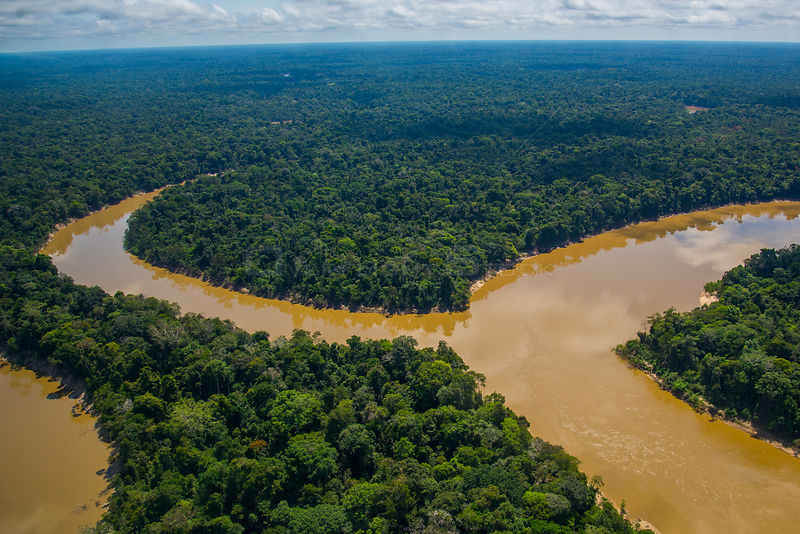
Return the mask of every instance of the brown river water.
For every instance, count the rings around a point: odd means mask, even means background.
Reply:
[[[109,292],[141,293],[178,302],[183,311],[228,318],[246,330],[267,330],[272,336],[287,335],[296,327],[318,332],[329,341],[342,341],[353,335],[372,338],[412,335],[425,347],[445,338],[472,368],[487,376],[487,390],[503,392],[510,406],[532,421],[532,433],[560,445],[579,458],[586,473],[602,475],[605,495],[619,503],[623,498],[632,517],[646,518],[664,533],[699,533],[800,532],[800,460],[719,421],[697,413],[655,385],[645,374],[628,368],[610,350],[642,329],[647,316],[672,306],[684,311],[697,305],[702,286],[762,247],[780,247],[800,240],[800,203],[782,202],[720,209],[677,216],[613,231],[528,260],[490,280],[474,294],[469,311],[459,313],[393,316],[311,308],[239,294],[148,265],[123,251],[121,243],[128,215],[154,194],[138,196],[76,222],[58,232],[45,249],[61,271],[83,284],[96,284]],[[39,449],[20,449],[20,453],[33,459],[28,485],[53,484],[53,476],[42,469]],[[34,403],[20,397],[13,401],[17,414],[40,418]],[[15,428],[3,439],[28,443],[34,439]],[[49,423],[69,418],[53,406],[45,417]],[[96,444],[86,444],[85,457],[105,458]],[[1,501],[0,517],[5,517],[7,506],[22,506]],[[26,377],[26,388],[39,387],[39,382]]]
[[[108,446],[97,438],[94,417],[78,412],[74,416],[72,409],[79,401],[59,394],[60,384],[52,379],[38,378],[33,371],[13,367],[6,361],[0,360],[0,468],[0,534],[51,534],[78,532],[80,526],[94,524],[101,516],[106,498],[102,493],[108,485],[103,477],[109,453]]]

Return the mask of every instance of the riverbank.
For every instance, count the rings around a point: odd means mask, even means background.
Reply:
[[[73,376],[63,372],[58,368],[48,362],[28,356],[2,350],[0,354],[0,365],[9,365],[12,371],[26,369],[33,372],[36,378],[58,383],[58,390],[47,397],[50,398],[68,398],[77,402],[72,409],[73,416],[87,415],[95,419],[95,430],[100,440],[109,445],[114,445],[107,432],[99,423],[100,414],[96,410],[87,393],[85,383]],[[109,481],[119,470],[119,465],[110,465],[106,473]]]
[[[669,393],[686,404],[699,413],[707,415],[711,418],[711,421],[721,421],[732,427],[748,434],[752,437],[769,445],[795,458],[800,458],[800,449],[796,448],[792,443],[775,435],[765,430],[756,428],[751,421],[746,421],[735,419],[731,419],[726,417],[723,410],[710,403],[705,398],[699,397],[703,407],[699,409],[693,406],[677,395],[669,389],[661,378],[651,371],[639,368],[633,365],[629,362],[618,356],[623,361],[624,361],[633,368],[639,370],[663,390]]]
[[[112,207],[117,206],[130,201],[144,195],[157,195],[168,187],[182,184],[169,184],[169,185],[150,191],[140,191],[115,204],[106,204],[95,210],[90,210],[87,214],[80,217],[71,217],[64,221],[57,223],[42,244],[38,248],[38,253],[51,255],[52,253],[45,252],[51,245],[57,234],[73,224],[88,217],[105,211]]]
[[[582,237],[576,241],[567,241],[557,246],[544,249],[537,249],[533,251],[520,254],[517,258],[489,268],[483,276],[471,282],[470,294],[473,295],[492,279],[505,273],[517,269],[521,263],[528,259],[560,249],[564,249],[571,246],[582,243],[587,240],[613,232],[622,232],[640,225],[662,223],[669,219],[690,216],[705,212],[716,212],[734,208],[745,210],[749,207],[785,203],[793,203],[798,201],[789,199],[774,199],[770,200],[742,204],[730,203],[714,207],[703,207],[693,211],[672,213],[661,215],[654,219],[647,219],[631,222],[621,227],[602,230]],[[700,298],[700,305],[714,302],[716,297],[708,294],[704,291]],[[686,229],[680,225],[668,231],[672,232]]]
[[[637,529],[646,529],[651,531],[655,534],[663,534],[655,525],[643,518],[633,518],[627,510],[622,505],[607,497],[599,487],[597,490],[596,503],[601,504],[604,500],[610,503],[624,518],[632,523]]]
[[[148,191],[139,191],[115,204],[106,204],[94,210],[91,210],[86,214],[80,217],[71,217],[56,224],[43,243],[38,247],[39,253],[46,253],[44,251],[51,243],[56,235],[61,231],[70,225],[76,222],[109,209],[109,208],[122,205],[144,195],[152,195],[153,199],[166,189],[172,187],[184,185],[195,181],[200,177],[196,178],[176,183],[171,183],[161,187]],[[201,175],[199,177],[208,176],[215,176],[228,171],[221,171],[217,173]]]
[[[68,398],[77,402],[72,409],[72,416],[77,417],[83,415],[87,415],[95,419],[95,430],[98,437],[102,442],[110,446],[111,453],[110,458],[116,458],[117,445],[110,437],[108,433],[99,422],[100,414],[95,408],[87,393],[85,383],[79,379],[62,371],[57,367],[45,361],[28,356],[2,351],[0,355],[0,366],[4,363],[10,366],[11,370],[26,369],[31,371],[35,374],[36,378],[58,383],[58,389],[50,398]],[[104,476],[109,483],[109,487],[114,476],[120,472],[121,466],[115,461],[111,461],[105,471]]]
[[[489,268],[485,274],[480,278],[472,282],[470,288],[470,295],[472,296],[490,280],[504,272],[515,269],[519,264],[527,259],[540,254],[537,250],[533,252],[520,254],[515,260],[505,262],[493,268]]]
[[[228,319],[251,332],[269,330],[271,339],[290,335],[295,328],[319,333],[322,339],[342,344],[353,335],[374,339],[413,336],[420,346],[436,346],[442,339],[452,346],[472,369],[486,375],[486,391],[502,391],[512,408],[534,421],[535,434],[558,444],[580,459],[585,472],[602,474],[607,484],[603,489],[610,500],[627,501],[626,508],[633,517],[646,517],[662,531],[710,534],[724,530],[756,534],[756,526],[784,532],[799,496],[800,462],[728,425],[710,424],[708,418],[686,409],[686,404],[626,368],[607,349],[641,329],[642,318],[671,306],[694,307],[704,283],[722,274],[721,258],[731,266],[762,247],[779,247],[794,240],[800,226],[800,204],[768,204],[703,212],[614,231],[529,259],[510,274],[493,277],[463,313],[385,316],[315,309],[223,290],[143,263],[122,250],[125,215],[136,208],[133,204],[111,216],[101,215],[85,222],[82,234],[74,227],[64,232],[76,236],[70,248],[52,258],[60,271],[87,285],[98,285],[111,294],[117,291],[169,299],[179,304],[183,311]],[[708,494],[729,496],[709,503]],[[742,477],[759,483],[741,485]],[[701,231],[680,232],[691,227]]]
[[[6,491],[0,492],[0,532],[47,534],[79,532],[82,527],[96,524],[107,510],[113,491],[114,476],[120,471],[117,463],[109,464],[110,459],[116,456],[116,449],[100,426],[94,408],[88,400],[83,383],[71,376],[58,372],[53,366],[6,350],[0,358],[0,425],[5,433],[0,445],[0,478]]]

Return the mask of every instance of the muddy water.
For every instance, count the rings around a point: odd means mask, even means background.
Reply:
[[[60,270],[81,283],[99,285],[108,291],[138,292],[178,302],[184,311],[228,318],[247,330],[268,330],[274,337],[299,328],[320,332],[327,339],[341,342],[353,334],[370,337],[414,336],[425,346],[446,338],[472,368],[487,375],[487,389],[503,392],[511,406],[533,422],[532,432],[564,447],[582,460],[583,471],[602,474],[605,494],[617,502],[624,498],[633,517],[645,517],[665,533],[796,532],[800,497],[800,461],[720,422],[713,422],[662,391],[641,373],[627,369],[609,349],[634,335],[649,314],[674,306],[683,310],[697,305],[702,286],[762,247],[778,247],[800,240],[800,202],[726,208],[676,217],[617,230],[527,261],[486,283],[474,296],[470,310],[462,313],[396,316],[318,310],[226,291],[143,263],[123,252],[121,242],[128,214],[150,198],[153,194],[136,197],[60,230],[46,249]]]
[[[99,440],[94,428],[95,419],[85,414],[73,416],[72,408],[78,402],[68,397],[55,398],[59,389],[58,382],[38,377],[31,370],[14,368],[4,360],[0,360],[0,468],[0,533],[34,534],[78,532],[80,525],[92,525],[100,518],[106,497],[102,494],[107,486],[102,473],[107,466],[108,447]]]

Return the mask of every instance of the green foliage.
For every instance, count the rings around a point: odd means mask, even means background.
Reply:
[[[263,47],[3,55],[0,59],[0,243],[38,247],[56,224],[135,193],[201,176],[199,181],[167,193],[133,217],[127,239],[129,249],[150,262],[264,296],[286,298],[319,306],[379,306],[390,311],[466,308],[471,282],[529,252],[544,250],[629,222],[726,203],[797,196],[800,127],[797,88],[798,52],[792,45],[668,44],[464,43],[301,47]],[[711,110],[688,115],[684,104],[705,105]]]
[[[800,114],[797,104],[798,49],[705,45],[588,45],[500,44],[471,46],[456,53],[447,46],[382,47],[365,54],[357,48],[317,54],[311,66],[303,55],[282,57],[285,71],[312,70],[317,81],[275,84],[273,65],[261,73],[236,74],[254,88],[267,84],[278,92],[258,100],[242,95],[235,105],[256,119],[231,131],[230,171],[169,191],[132,216],[125,247],[148,262],[260,295],[327,307],[379,307],[390,312],[466,308],[470,284],[493,268],[511,264],[523,254],[541,251],[631,222],[728,203],[795,197],[799,194]],[[264,125],[268,115],[292,116],[292,124]],[[706,103],[712,109],[689,116],[683,104]],[[218,95],[203,93],[198,97],[215,101]],[[259,63],[255,57],[246,57],[242,64]],[[208,83],[224,85],[217,75]]]
[[[322,306],[380,306],[388,310],[458,309],[467,306],[470,282],[519,257],[633,221],[725,203],[799,196],[798,50],[794,45],[462,44],[239,48],[4,55],[0,59],[0,246],[0,287],[0,340],[7,352],[39,358],[84,380],[104,428],[114,441],[119,472],[109,510],[96,532],[541,532],[633,532],[609,503],[595,504],[596,492],[564,450],[531,437],[524,420],[505,407],[502,395],[481,396],[480,375],[470,372],[450,348],[418,349],[410,338],[328,344],[297,331],[289,340],[242,332],[227,322],[180,313],[174,304],[74,285],[31,249],[41,244],[55,224],[144,190],[201,176],[197,181],[168,191],[133,217],[126,246],[149,261],[227,285]],[[745,418],[788,437],[798,437],[798,263],[792,250],[762,253],[709,286],[721,302],[687,315],[665,312],[619,353],[660,375],[669,388],[699,407],[708,399],[732,417]],[[689,116],[686,103],[712,108]]]
[[[616,348],[618,354],[638,367],[654,372],[669,390],[699,408],[704,408],[706,402],[723,411],[726,416],[750,421],[791,441],[800,437],[800,334],[796,328],[800,319],[800,247],[793,245],[783,250],[764,249],[727,273],[719,281],[707,284],[706,289],[717,293],[718,301],[686,313],[676,313],[673,309],[651,317],[648,331],[639,333],[638,338]]]
[[[352,337],[345,345],[317,342],[304,330],[273,341],[264,333],[247,334],[227,322],[178,312],[173,304],[142,296],[112,295],[79,285],[56,273],[48,258],[10,247],[0,247],[0,342],[8,350],[46,361],[84,381],[104,428],[117,447],[112,459],[119,465],[109,509],[95,532],[214,533],[239,534],[246,532],[338,533],[439,532],[582,532],[591,527],[615,525],[609,532],[633,533],[634,528],[609,507],[595,504],[596,491],[577,468],[577,461],[560,448],[530,437],[526,422],[504,406],[501,395],[483,398],[478,389],[481,376],[470,372],[450,347],[417,349],[413,339],[367,341]],[[170,344],[164,345],[164,332],[172,332]]]

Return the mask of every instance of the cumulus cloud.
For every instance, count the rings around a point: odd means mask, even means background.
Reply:
[[[650,0],[340,0],[288,0],[270,9],[267,23],[281,22],[281,31],[299,31],[310,24],[320,28],[348,30],[358,28],[385,29],[395,27],[415,27],[421,29],[436,27],[487,27],[499,30],[551,27],[571,28],[635,26],[648,27],[674,26],[679,27],[767,28],[776,23],[776,15],[785,24],[797,26],[800,31],[800,13],[796,0]],[[258,30],[250,24],[249,29]]]
[[[310,23],[323,28],[340,29],[367,28],[380,29],[410,25],[419,28],[464,26],[519,29],[555,26],[566,28],[613,27],[636,25],[647,27],[676,26],[680,27],[767,28],[775,23],[777,14],[784,24],[795,25],[800,29],[800,14],[796,0],[655,0],[349,0],[289,0],[270,10],[270,22],[279,20],[284,31],[299,30]]]
[[[768,35],[771,28],[783,28],[786,33],[800,36],[800,4],[795,0],[264,0],[260,8],[238,6],[237,0],[217,0],[216,4],[192,0],[0,0],[0,40],[48,38],[73,35],[111,34],[184,35],[188,33],[218,34],[224,32],[257,41],[265,35],[285,36],[312,32],[348,32],[348,36],[368,31],[378,35],[382,32],[423,31],[436,38],[439,30],[464,30],[464,36],[469,37],[469,30],[491,30],[501,37],[505,31],[533,31],[545,29],[573,30],[574,36],[580,38],[586,30],[625,28],[641,28],[644,33],[654,28],[744,30]]]
[[[260,21],[267,25],[279,24],[285,20],[285,16],[281,14],[271,8],[265,8],[260,14]]]
[[[190,32],[214,30],[235,25],[237,19],[217,4],[206,5],[189,0],[4,0],[0,4],[0,39],[30,39],[99,33],[106,34],[110,33],[131,34],[143,32]]]

